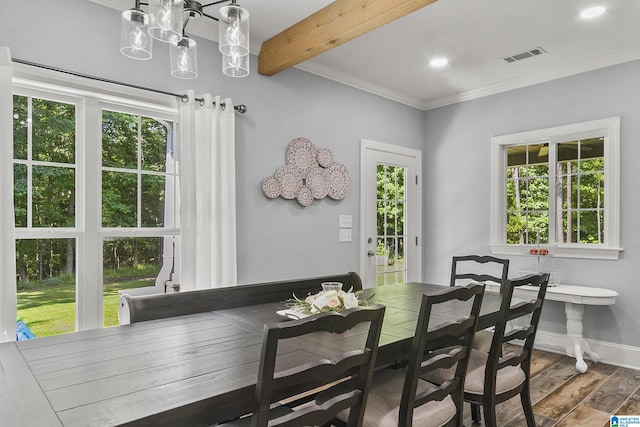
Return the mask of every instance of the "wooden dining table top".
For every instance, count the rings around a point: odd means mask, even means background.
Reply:
[[[0,425],[31,426],[190,425],[209,425],[251,412],[261,349],[264,324],[285,321],[276,311],[286,308],[283,301],[162,319],[24,341],[0,344]],[[406,358],[415,329],[422,293],[446,289],[441,286],[413,282],[388,286],[365,291],[373,294],[368,301],[386,306],[378,354],[377,365],[383,365]],[[492,326],[499,309],[500,299],[499,295],[485,294],[479,328]],[[450,302],[438,307],[432,316],[443,321],[461,318],[468,309],[464,303]],[[302,342],[282,347],[281,352],[314,353],[322,346]]]

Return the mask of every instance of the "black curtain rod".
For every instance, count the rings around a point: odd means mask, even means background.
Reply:
[[[140,86],[116,81],[94,76],[54,67],[23,60],[12,58],[13,62],[45,69],[84,78],[127,87],[163,94],[177,97],[186,103],[189,99],[188,95],[184,94],[177,94],[170,92]],[[243,114],[247,112],[247,107],[243,104],[233,106],[236,112]],[[204,98],[195,98],[202,106],[204,102]],[[220,105],[223,110],[226,107],[223,101]]]

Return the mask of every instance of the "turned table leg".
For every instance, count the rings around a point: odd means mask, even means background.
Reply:
[[[586,372],[588,368],[583,357],[583,353],[587,353],[591,360],[597,363],[600,359],[598,354],[592,351],[582,334],[583,328],[583,321],[582,323],[584,309],[583,305],[565,302],[565,311],[567,319],[567,342],[565,346],[565,350],[568,355],[573,355],[576,359],[576,369],[582,373]]]

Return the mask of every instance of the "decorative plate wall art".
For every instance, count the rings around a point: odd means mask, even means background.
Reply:
[[[327,168],[333,165],[334,161],[332,152],[327,148],[320,148],[317,152],[317,158],[319,165],[325,168]]]
[[[313,202],[314,198],[311,191],[308,187],[304,186],[298,191],[298,193],[296,197],[297,201],[303,206],[308,206]]]
[[[269,198],[275,198],[281,195],[281,187],[280,183],[273,175],[264,179],[262,186],[264,194]]]
[[[295,138],[288,146],[286,152],[286,163],[297,168],[304,173],[308,172],[312,168],[318,166],[317,149],[307,138]]]
[[[285,155],[285,164],[277,169],[273,176],[269,176],[263,180],[262,187],[264,194],[271,199],[282,197],[289,200],[296,199],[300,205],[305,207],[311,205],[314,200],[323,198],[328,196],[335,200],[342,200],[348,193],[350,189],[350,176],[345,166],[336,162],[332,153],[328,148],[317,148],[309,139],[300,137],[293,140],[288,144]]]
[[[327,196],[329,191],[329,182],[327,178],[327,174],[325,169],[321,167],[315,167],[310,170],[307,175],[306,180],[306,184],[310,189],[314,199],[321,199]]]
[[[327,169],[327,178],[329,185],[328,196],[339,201],[344,198],[350,189],[350,176],[345,166],[341,164],[335,163]]]
[[[294,166],[290,165],[286,165],[277,170],[275,176],[279,183],[281,188],[281,196],[286,199],[293,199],[297,197],[298,192],[303,185],[303,172]]]

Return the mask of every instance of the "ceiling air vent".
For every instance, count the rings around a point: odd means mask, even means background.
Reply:
[[[540,47],[536,47],[527,51],[511,55],[503,58],[506,62],[511,63],[546,53],[544,49]]]

